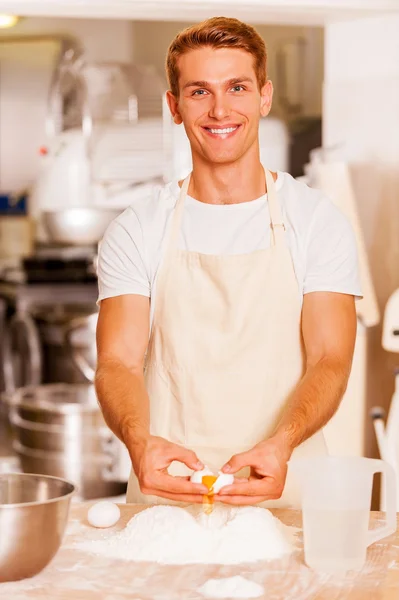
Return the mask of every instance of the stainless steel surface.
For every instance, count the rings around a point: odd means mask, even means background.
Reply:
[[[59,549],[67,522],[71,497],[75,489],[73,485],[67,481],[57,478],[40,475],[16,474],[0,474],[0,582],[13,581],[30,577],[40,572],[51,560]]]
[[[39,472],[65,478],[74,482],[79,497],[86,500],[123,494],[127,487],[127,482],[116,481],[107,477],[107,472],[112,473],[112,457],[98,454],[86,454],[82,456],[77,451],[74,457],[70,454],[34,450],[25,447],[14,441],[14,449],[20,461],[22,469],[25,473],[35,473]]]
[[[22,472],[19,459],[14,453],[7,456],[0,456],[0,474],[13,473],[18,473]]]
[[[6,391],[12,391],[24,386],[32,386],[39,385],[42,380],[42,353],[38,330],[37,326],[31,316],[25,312],[16,312],[11,318],[9,322],[3,343],[3,351],[4,369],[9,375],[6,387]]]
[[[96,331],[98,316],[97,312],[87,316],[71,320],[66,328],[65,335],[65,341],[71,356],[75,364],[87,381],[94,382],[97,359]]]
[[[42,343],[43,361],[43,376],[46,383],[58,382],[73,383],[92,383],[94,379],[94,371],[97,356],[96,343],[96,331],[97,313],[93,314],[96,309],[95,305],[75,306],[43,307],[34,314],[39,328]]]
[[[109,223],[120,214],[121,210],[102,207],[75,207],[43,212],[43,221],[51,241],[56,243],[68,245],[93,245],[100,241]]]
[[[12,432],[11,427],[9,421],[8,410],[8,406],[5,401],[4,394],[0,394],[0,458],[9,456],[13,454],[12,447]]]
[[[27,448],[52,452],[60,452],[74,456],[78,455],[94,454],[106,452],[111,445],[113,440],[112,432],[106,427],[100,428],[74,427],[72,430],[60,425],[53,425],[38,423],[22,419],[16,414],[14,409],[11,410],[10,419],[14,433],[14,438],[21,444]]]
[[[81,499],[88,499],[121,494],[126,490],[126,481],[119,480],[127,478],[125,471],[121,472],[122,445],[107,427],[98,404],[93,385],[85,384],[55,384],[22,389],[8,395],[8,401],[10,408],[10,420],[14,437],[13,448],[20,461],[22,470],[29,473],[41,473],[62,477],[71,481],[77,486]]]
[[[104,420],[95,393],[94,386],[87,384],[50,384],[41,386],[22,388],[9,395],[9,403],[14,407],[16,412],[22,419],[38,423],[46,423],[50,425],[63,425],[70,431],[78,431],[86,427],[104,427]]]
[[[91,303],[95,305],[98,295],[98,288],[97,283],[50,283],[46,284],[42,283],[37,284],[2,281],[0,283],[0,296],[6,300],[16,311],[28,311],[39,306],[47,305],[50,297],[53,305]]]

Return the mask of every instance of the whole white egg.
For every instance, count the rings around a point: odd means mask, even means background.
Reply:
[[[91,506],[88,511],[87,515],[87,519],[90,524],[91,525],[98,528],[104,528],[111,527],[117,523],[120,518],[120,511],[119,507],[115,504],[109,501],[100,501]]]

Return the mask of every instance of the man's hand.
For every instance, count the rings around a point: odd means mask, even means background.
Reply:
[[[219,494],[215,495],[215,499],[227,504],[240,505],[250,505],[269,500],[280,498],[283,492],[287,473],[287,463],[293,450],[283,443],[272,438],[258,444],[252,449],[246,452],[234,455],[222,469],[223,472],[233,474],[246,467],[250,467],[250,478],[237,478],[234,484],[222,488]]]
[[[178,502],[201,503],[203,499],[203,495],[209,493],[205,485],[191,483],[189,477],[179,477],[170,475],[167,470],[173,461],[181,462],[191,469],[200,471],[204,466],[194,452],[160,437],[149,436],[140,443],[133,444],[129,448],[134,470],[139,482],[140,489],[143,494],[154,495]]]

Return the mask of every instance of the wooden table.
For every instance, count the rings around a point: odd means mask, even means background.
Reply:
[[[298,548],[290,558],[273,562],[257,563],[255,567],[190,565],[184,566],[161,566],[150,563],[137,563],[105,558],[84,553],[73,546],[86,539],[103,536],[102,531],[90,528],[85,519],[90,503],[74,505],[71,510],[69,524],[63,544],[52,563],[40,574],[29,580],[0,584],[0,598],[6,600],[46,599],[52,600],[124,600],[128,598],[138,600],[199,600],[204,598],[197,589],[211,578],[229,577],[240,574],[264,586],[265,592],[263,599],[274,600],[399,600],[399,531],[369,548],[367,561],[361,572],[348,574],[340,577],[316,573],[304,565],[300,531],[298,538]],[[299,511],[272,510],[286,525],[301,527],[301,515]],[[134,514],[143,509],[142,505],[120,505],[122,517],[115,529],[121,529]],[[381,524],[382,514],[372,512],[372,523],[376,526]]]

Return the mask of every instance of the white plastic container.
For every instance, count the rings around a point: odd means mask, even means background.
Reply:
[[[317,457],[298,459],[289,462],[289,467],[293,472],[301,486],[302,496],[303,526],[305,561],[309,567],[325,572],[339,572],[361,569],[365,562],[367,547],[396,531],[396,487],[394,470],[390,465],[381,460],[358,457]],[[383,472],[387,503],[386,524],[369,532],[369,519],[374,473]]]

